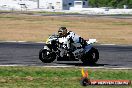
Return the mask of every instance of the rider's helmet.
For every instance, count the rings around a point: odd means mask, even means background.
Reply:
[[[58,35],[61,37],[65,37],[67,35],[67,31],[66,27],[60,27],[58,31]]]

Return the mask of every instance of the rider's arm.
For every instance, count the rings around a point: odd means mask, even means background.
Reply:
[[[69,32],[69,34],[70,35],[66,36],[72,39],[74,43],[79,43],[80,37],[81,36],[79,36],[73,32]]]

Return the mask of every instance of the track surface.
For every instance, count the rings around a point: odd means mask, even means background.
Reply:
[[[44,47],[42,46],[45,44],[35,43],[13,43],[1,42],[0,45],[0,65],[18,65],[35,66],[85,66],[87,65],[83,65],[81,61],[55,61],[52,63],[46,64],[41,62],[38,58],[38,54],[40,49]],[[100,58],[96,65],[89,66],[92,67],[132,67],[132,46],[126,46],[108,45],[97,45],[94,47],[98,48],[98,49],[100,53]]]

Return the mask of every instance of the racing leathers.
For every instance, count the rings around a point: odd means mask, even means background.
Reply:
[[[68,35],[64,37],[60,37],[59,39],[59,43],[62,43],[63,47],[64,48],[69,50],[73,50],[75,48],[82,48],[85,43],[85,41],[79,36],[73,32],[71,31],[70,31],[66,34]]]

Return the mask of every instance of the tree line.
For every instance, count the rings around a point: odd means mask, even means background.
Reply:
[[[132,8],[132,0],[89,0],[89,6],[92,7],[106,7],[119,8],[123,8],[124,5],[127,5],[128,8]]]

